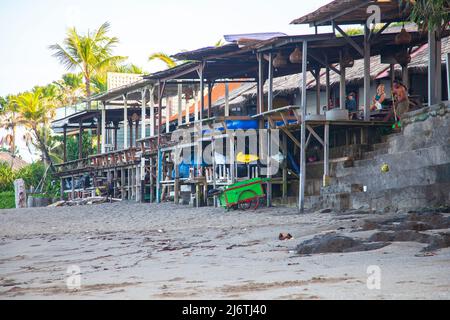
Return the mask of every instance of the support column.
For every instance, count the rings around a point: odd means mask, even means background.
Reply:
[[[81,120],[79,123],[79,131],[78,148],[78,158],[79,160],[83,159],[83,149],[82,151],[83,143],[83,123]]]
[[[268,79],[269,88],[268,91],[268,111],[273,111],[273,70],[274,72],[273,65],[273,54],[269,53]],[[268,174],[267,178],[270,179],[272,178],[271,163],[271,148],[272,150],[271,131],[272,127],[269,126],[267,134],[267,164]],[[271,181],[269,180],[267,183],[267,206],[270,207],[272,206],[272,194],[273,190]]]
[[[409,81],[409,72],[408,65],[404,65],[406,66],[402,66],[402,81],[404,85],[408,88],[410,88]]]
[[[64,154],[63,157],[64,163],[68,162],[67,161],[67,126],[64,126],[63,141]]]
[[[330,128],[330,124],[326,122],[325,126],[324,141],[324,170],[323,185],[324,187],[328,187],[330,182],[330,175],[329,170],[330,172],[329,154]]]
[[[199,90],[198,92],[197,87],[195,84],[194,89],[194,97],[195,103],[194,110],[195,114],[194,119],[195,122],[199,121],[200,118],[199,113],[200,113],[199,108]]]
[[[183,115],[182,111],[183,107],[183,101],[182,97],[183,91],[183,86],[180,82],[180,84],[178,84],[178,106],[177,104],[178,112],[178,124],[180,127],[183,123]]]
[[[370,94],[371,74],[370,64],[371,46],[369,37],[370,35],[370,31],[366,23],[364,29],[364,120],[369,122],[370,118],[370,110],[371,98]]]
[[[450,101],[450,53],[447,53],[446,57],[446,61],[447,79],[447,100]]]
[[[229,83],[226,83],[225,86],[225,117],[229,117],[230,116],[230,112],[229,97]]]
[[[156,125],[155,118],[155,112],[154,93],[154,87],[151,87],[149,91],[150,93],[150,137],[154,137],[155,135],[155,123]]]
[[[124,123],[123,127],[124,129],[124,141],[123,148],[124,150],[128,149],[128,112],[127,97],[125,94],[123,97],[124,110],[124,114],[123,116],[124,120],[123,124]]]
[[[204,116],[205,107],[204,92],[205,85],[204,82],[204,70],[203,65],[200,70],[200,121],[202,121]]]
[[[118,151],[118,137],[119,123],[114,123],[114,151]]]
[[[286,158],[284,161],[283,168],[283,178],[282,195],[283,201],[286,205],[287,204],[288,196],[288,173],[287,154],[288,151],[287,146],[287,136],[286,134],[282,134],[282,138],[283,152]]]
[[[326,101],[327,111],[329,111],[331,107],[330,102],[330,68],[327,62],[326,73]]]
[[[129,148],[132,148],[133,146],[133,121],[131,118],[129,121]]]
[[[144,88],[141,93],[142,99],[141,119],[141,139],[147,138],[146,137],[146,118],[147,116],[146,111],[147,102],[146,100],[147,88]]]
[[[300,213],[304,213],[305,205],[306,169],[306,131],[306,119],[307,97],[307,63],[308,45],[307,41],[303,41],[303,51],[302,74],[302,84],[301,88],[302,96],[302,101],[301,105],[302,113],[301,139],[300,162],[300,168],[299,199],[299,207]]]
[[[104,102],[102,103],[101,118],[101,152],[102,154],[106,153],[106,103]]]
[[[320,73],[321,69],[317,67],[315,75],[316,85],[316,114],[319,115],[321,114],[321,77]]]
[[[430,106],[439,103],[442,99],[441,67],[441,42],[438,38],[438,35],[436,31],[429,31],[429,40],[428,42],[429,46],[428,50],[429,50],[428,83],[428,89],[429,93],[428,103]]]
[[[343,62],[342,54],[341,52],[340,67],[340,95],[339,93],[340,101],[340,109],[344,110],[346,107],[346,68]]]
[[[172,102],[170,98],[170,97],[167,96],[165,100],[166,100],[165,121],[166,119],[166,132],[167,134],[170,133],[170,121],[172,114]]]
[[[102,131],[101,126],[103,121],[100,121],[101,113],[98,114],[97,123],[97,127],[96,131],[97,139],[97,155],[101,154],[102,153],[101,143],[101,133]]]
[[[209,120],[212,116],[212,90],[213,86],[211,82],[208,82],[208,118]]]
[[[265,80],[264,74],[264,70],[263,66],[264,62],[263,60],[264,58],[262,53],[259,53],[258,56],[258,93],[259,91],[258,98],[258,114],[262,114],[265,110],[264,103],[264,78]]]

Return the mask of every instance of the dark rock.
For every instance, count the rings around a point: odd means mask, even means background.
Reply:
[[[390,244],[386,242],[375,243],[373,242],[366,242],[348,237],[336,235],[337,234],[328,234],[326,235],[318,236],[312,239],[301,244],[297,248],[297,252],[302,255],[314,254],[329,253],[342,253],[359,252],[377,250],[386,246]]]
[[[332,234],[322,236],[318,236],[310,240],[306,241],[298,246],[297,250],[299,254],[308,254],[331,253],[342,253],[349,249],[362,244],[362,242],[348,237]]]
[[[325,210],[321,210],[320,213],[323,214],[330,213],[334,211],[331,209],[323,209]]]

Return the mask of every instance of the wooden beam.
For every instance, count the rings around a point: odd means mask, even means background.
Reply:
[[[294,144],[300,148],[301,146],[301,144],[293,134],[286,128],[281,128],[281,129],[294,143]]]
[[[337,32],[341,33],[345,40],[359,53],[363,58],[364,56],[364,49],[359,46],[351,37],[347,35],[348,34],[337,25],[335,23],[334,27],[339,31]]]
[[[306,126],[308,130],[322,145],[323,147],[324,145],[324,141],[322,139],[315,131],[310,125],[308,125]]]
[[[318,62],[324,67],[326,68],[327,67],[333,71],[337,74],[340,75],[341,71],[332,65],[328,64],[329,63],[325,60],[323,60],[320,58],[311,53],[309,53],[309,57],[310,57]]]

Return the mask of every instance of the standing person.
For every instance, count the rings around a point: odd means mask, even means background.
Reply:
[[[353,92],[348,95],[346,103],[346,108],[350,113],[354,113],[358,111],[357,100],[356,102],[355,92],[354,94]]]
[[[114,194],[114,190],[115,186],[114,181],[114,175],[112,172],[111,175],[109,175],[107,183],[107,201],[113,202]]]
[[[404,114],[408,112],[409,112],[410,101],[409,100],[407,87],[400,82],[395,80],[393,88],[393,93],[395,100],[396,110],[397,116],[401,119]]]
[[[386,98],[385,86],[384,84],[380,84],[377,88],[377,93],[375,97],[373,98],[371,107],[371,111],[380,110],[384,109],[383,108],[383,103],[385,102]]]

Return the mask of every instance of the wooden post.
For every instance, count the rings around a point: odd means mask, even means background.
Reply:
[[[447,53],[446,57],[446,61],[447,79],[447,100],[450,101],[450,53]]]
[[[346,68],[343,62],[343,59],[342,54],[341,52],[340,63],[340,96],[339,94],[340,100],[340,109],[344,110],[346,107]]]
[[[323,186],[328,188],[329,184],[330,175],[329,170],[330,172],[329,154],[330,124],[326,122],[325,126],[324,141],[324,171]]]
[[[258,100],[259,104],[258,105],[258,114],[262,114],[265,110],[264,103],[264,78],[265,80],[264,74],[264,70],[263,66],[264,62],[263,60],[264,58],[262,53],[258,53],[258,64],[259,62],[258,70],[259,68],[258,75],[258,92],[259,90]]]
[[[283,170],[283,178],[282,195],[284,203],[287,204],[288,194],[288,174],[287,155],[288,150],[287,149],[287,138],[286,134],[282,134],[282,138],[283,152],[286,158],[284,161]]]
[[[67,126],[64,126],[63,140],[64,156],[63,155],[64,163],[68,162],[67,161]]]
[[[138,146],[137,142],[139,133],[139,125],[140,121],[137,119],[135,122],[135,134],[134,145],[132,146],[136,147]]]
[[[308,44],[307,41],[303,41],[303,51],[302,74],[302,84],[301,88],[302,96],[302,114],[301,139],[300,162],[300,175],[299,198],[299,205],[300,213],[303,213],[305,208],[305,198],[306,176],[306,136],[306,119],[307,97],[307,66],[308,58],[307,60],[308,48],[307,49]]]
[[[78,149],[78,158],[79,160],[83,159],[83,149],[82,151],[83,143],[83,123],[81,120],[79,123],[79,132]]]
[[[183,106],[183,101],[182,97],[183,91],[183,86],[181,82],[179,85],[178,83],[178,106],[177,104],[178,110],[178,124],[180,127],[183,123],[183,116],[182,112]]]
[[[200,117],[199,116],[199,91],[197,90],[197,86],[194,86],[194,97],[195,103],[194,110],[195,114],[194,119],[195,122],[199,121]]]
[[[124,122],[123,128],[124,126],[124,141],[123,148],[124,150],[128,149],[128,116],[127,95],[124,95],[123,98],[124,110],[124,114],[123,119],[124,117]]]
[[[154,93],[154,87],[152,86],[149,91],[150,93],[150,137],[154,137],[155,135],[155,128],[156,124],[155,119],[155,112]]]
[[[371,70],[370,65],[371,59],[370,54],[371,56],[371,45],[369,37],[370,33],[369,27],[365,23],[364,30],[364,120],[369,122],[370,118],[370,110],[371,98],[370,94],[371,76]]]
[[[147,88],[144,88],[141,92],[142,103],[141,114],[141,139],[147,138],[146,137],[146,116],[147,118],[146,109],[147,102],[146,100]]]
[[[429,106],[442,102],[442,92],[441,69],[441,42],[436,31],[431,29],[429,32],[429,42],[428,40],[429,48],[429,55],[428,78],[428,87],[429,95],[428,102]]]
[[[133,121],[131,118],[129,121],[129,148],[132,148],[133,146]]]
[[[204,69],[203,65],[202,65],[199,70],[200,84],[200,113],[199,120],[202,121],[203,119],[205,106],[204,91],[205,87],[204,78]]]
[[[119,125],[120,124],[116,123],[114,125],[114,151],[117,151],[118,149],[118,133]]]
[[[101,122],[102,122],[100,118],[101,117],[101,113],[98,114],[99,117],[97,119],[97,152],[98,155],[102,153],[101,146]]]
[[[208,118],[209,120],[212,116],[212,91],[213,87],[211,82],[208,82]]]
[[[327,111],[329,111],[331,107],[330,102],[330,68],[327,62],[326,73],[326,101]]]
[[[102,154],[106,153],[106,103],[104,102],[102,103],[101,118],[101,152]]]
[[[267,169],[268,175],[267,177],[269,180],[267,183],[267,207],[272,207],[272,194],[273,190],[271,181],[270,180],[272,177],[271,156],[272,147],[271,134],[271,129],[273,129],[270,125],[267,132]],[[273,72],[274,71],[273,64],[273,53],[269,53],[268,77],[268,82],[269,86],[268,93],[268,111],[273,111]]]
[[[402,81],[404,85],[408,88],[410,88],[409,81],[409,72],[408,65],[404,65],[403,67],[402,65]]]
[[[316,87],[316,114],[319,115],[321,114],[321,77],[320,73],[321,69],[319,68],[317,68],[315,73]]]
[[[228,81],[225,85],[225,117],[229,117],[230,116],[229,93],[229,84]]]

